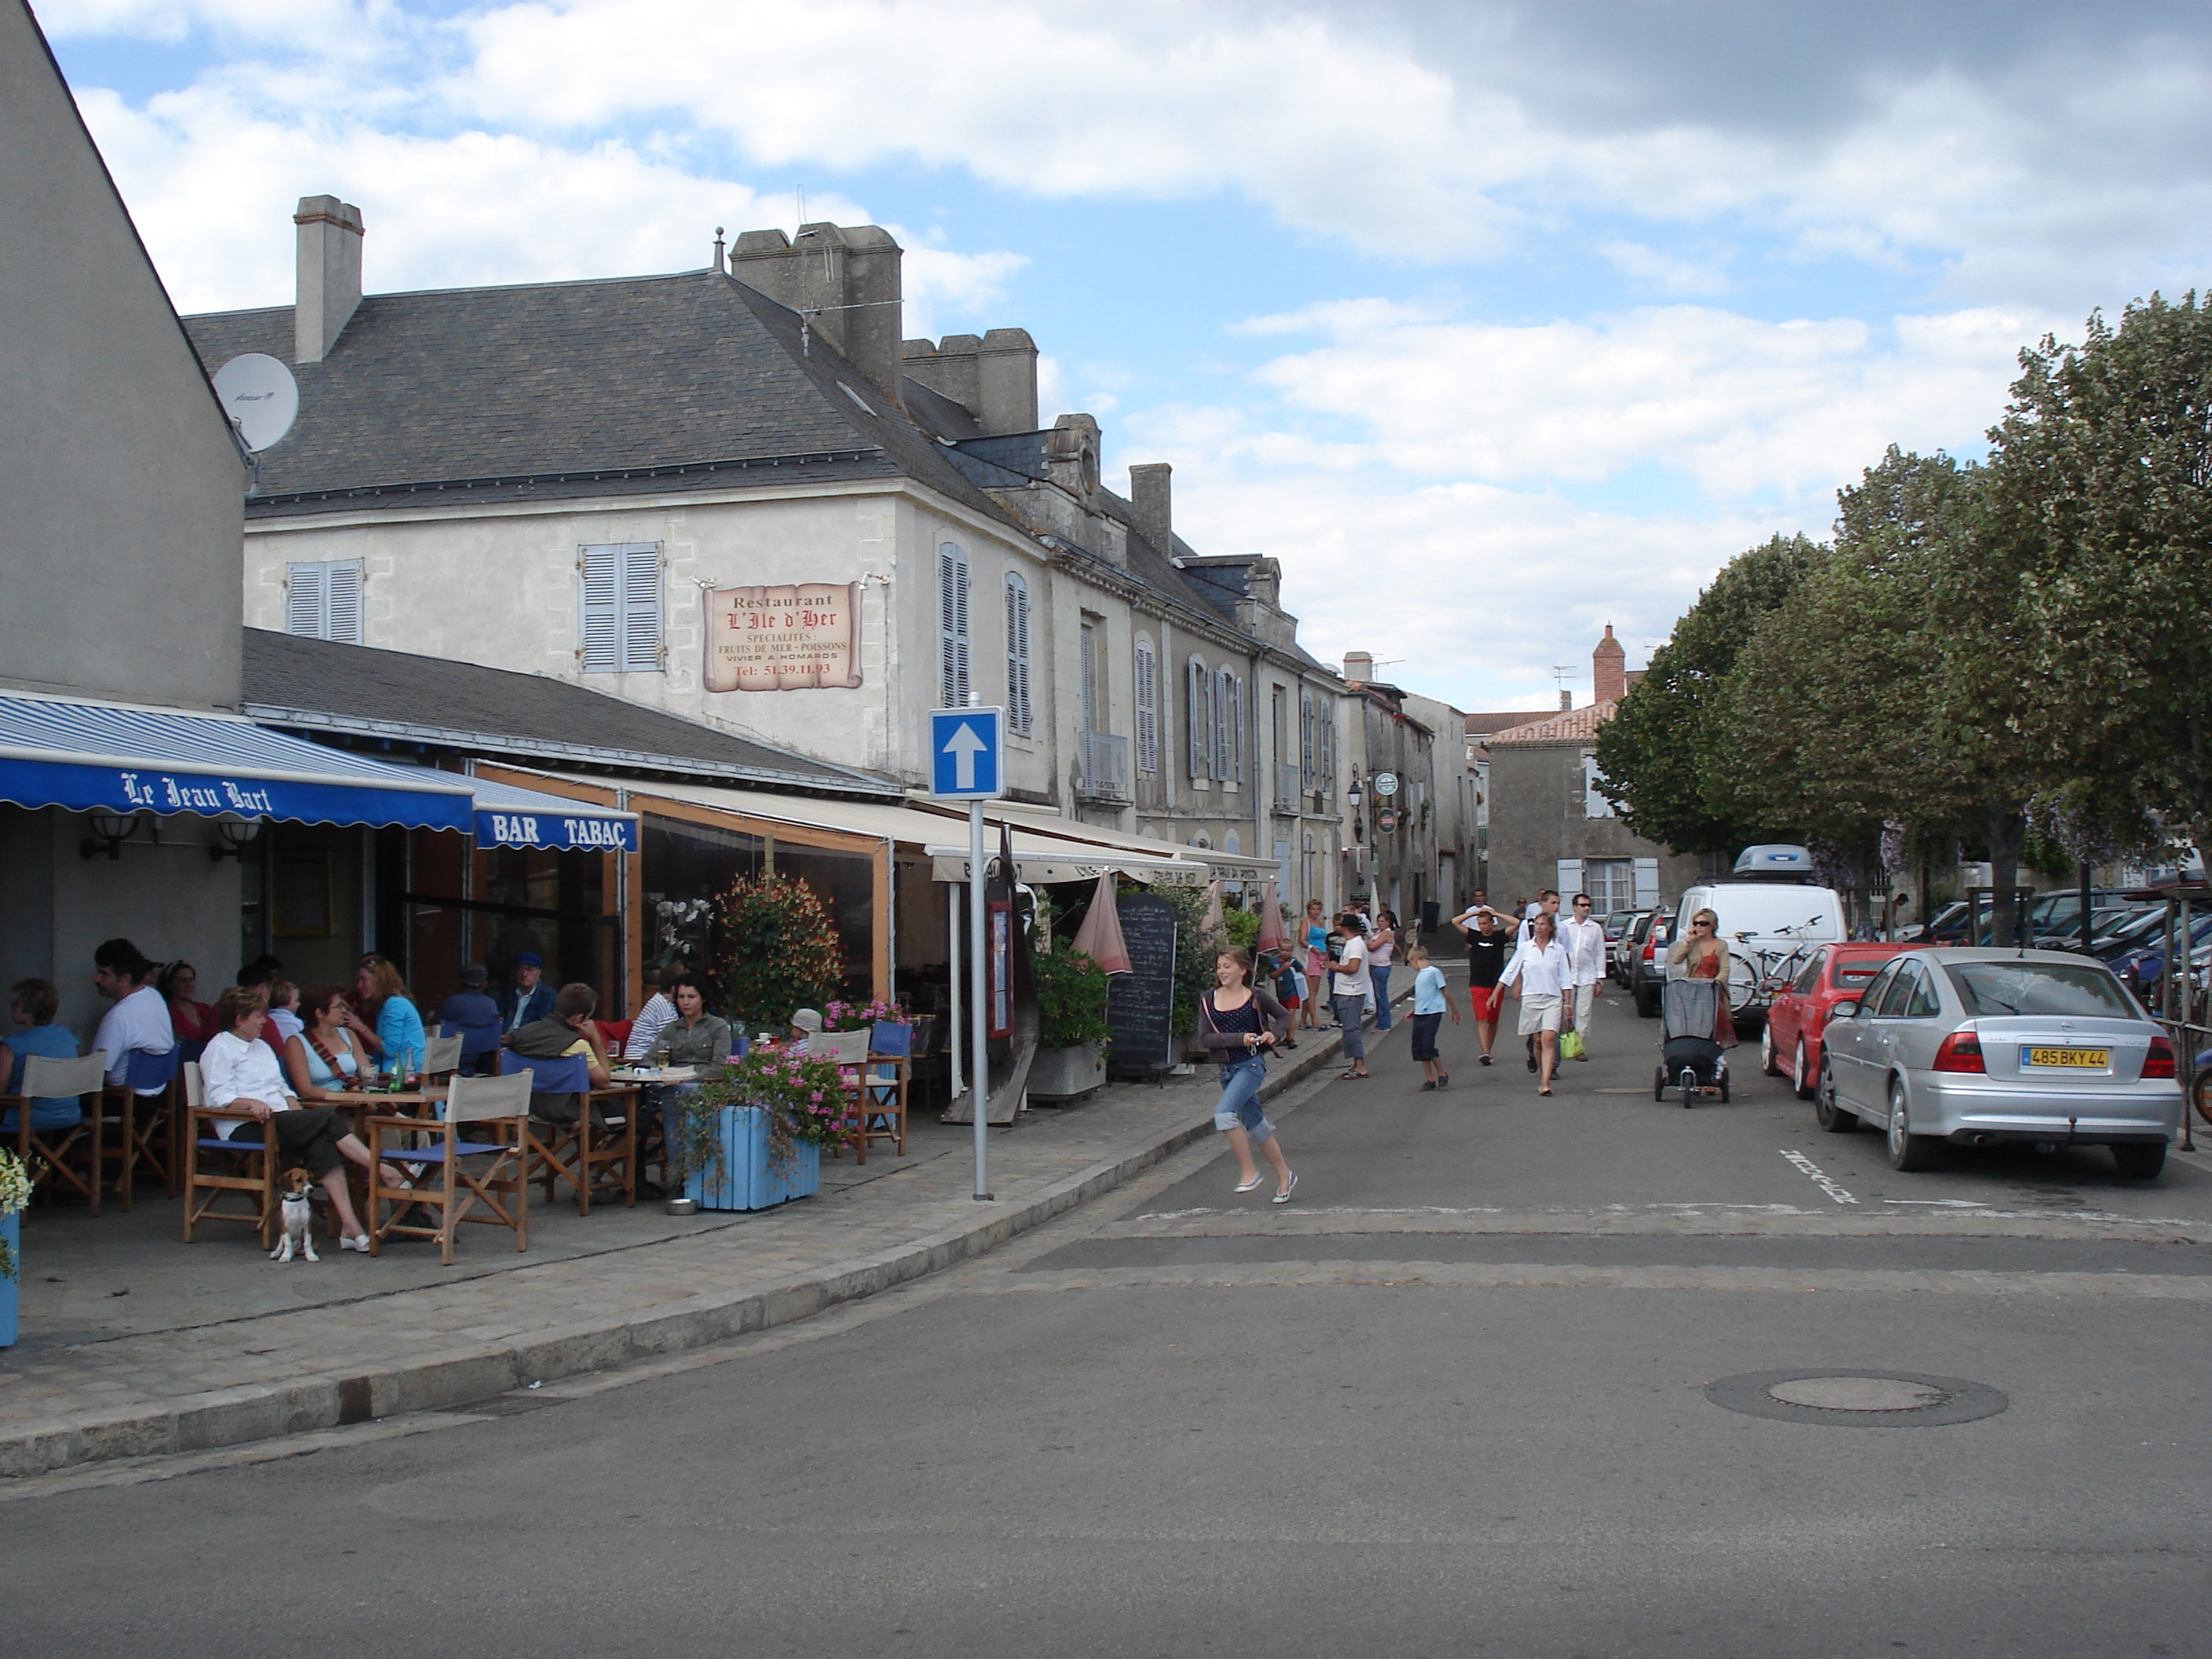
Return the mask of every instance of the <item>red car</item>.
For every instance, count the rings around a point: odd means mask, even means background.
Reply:
[[[1793,979],[1771,982],[1776,992],[1768,1011],[1761,1046],[1762,1068],[1770,1075],[1788,1075],[1799,1097],[1811,1099],[1820,1072],[1822,1032],[1830,1012],[1838,1001],[1859,995],[1893,955],[1924,947],[1916,945],[1842,943],[1820,945]]]

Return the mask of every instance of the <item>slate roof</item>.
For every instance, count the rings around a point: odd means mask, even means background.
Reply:
[[[334,736],[412,750],[424,746],[534,763],[553,762],[622,771],[673,775],[701,781],[732,781],[839,794],[899,798],[902,787],[878,776],[819,761],[557,679],[378,648],[335,643],[250,628],[244,629],[244,712],[256,720],[313,737]]]
[[[1613,717],[1619,706],[1615,700],[1607,699],[1492,733],[1486,743],[1492,749],[1505,745],[1535,746],[1594,741],[1601,726]]]

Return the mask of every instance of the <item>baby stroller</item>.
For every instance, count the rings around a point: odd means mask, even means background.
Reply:
[[[1722,985],[1716,980],[1679,978],[1666,981],[1662,994],[1662,1060],[1655,1071],[1654,1100],[1662,1101],[1670,1087],[1680,1088],[1684,1109],[1692,1108],[1698,1094],[1717,1094],[1723,1103],[1729,1100],[1729,1083],[1724,1052],[1715,1036],[1721,1013]]]

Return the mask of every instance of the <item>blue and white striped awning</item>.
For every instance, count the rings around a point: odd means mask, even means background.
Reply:
[[[388,764],[275,732],[240,717],[10,694],[0,696],[0,800],[24,806],[130,813],[144,811],[340,824],[391,825],[471,830],[474,825],[472,780],[453,775]]]
[[[573,850],[617,850],[632,853],[641,850],[637,814],[480,778],[465,779],[475,796],[475,831],[477,845]]]

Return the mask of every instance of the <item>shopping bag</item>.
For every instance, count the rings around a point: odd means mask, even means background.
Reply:
[[[1562,1035],[1559,1040],[1558,1051],[1560,1058],[1565,1060],[1579,1059],[1584,1053],[1583,1039],[1578,1030],[1570,1030]]]

